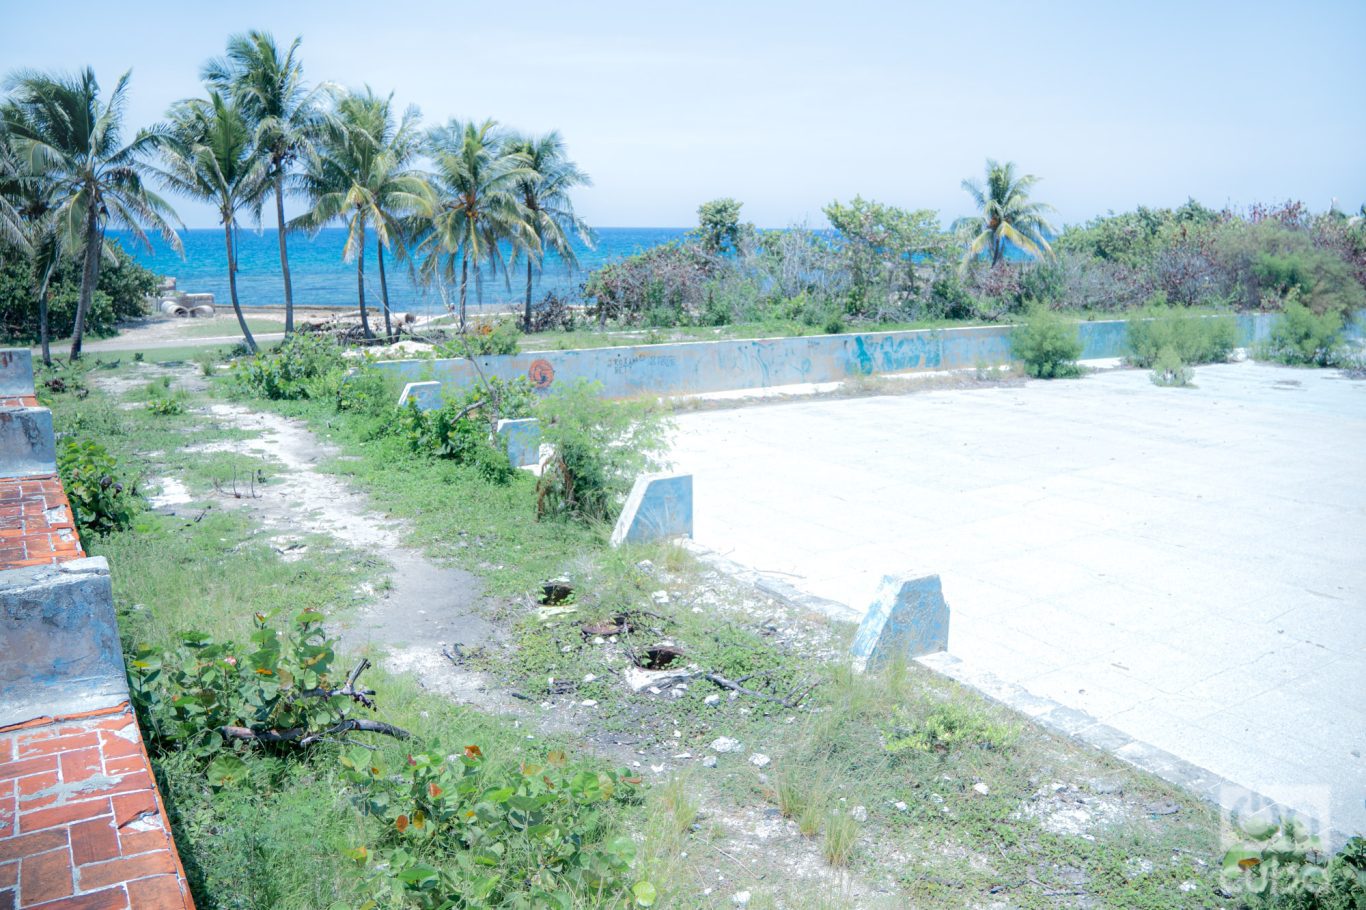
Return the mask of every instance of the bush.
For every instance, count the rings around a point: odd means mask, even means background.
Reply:
[[[519,342],[523,333],[513,320],[503,319],[491,325],[487,323],[480,324],[472,331],[463,334],[437,347],[437,353],[444,357],[456,357],[498,355],[508,355],[518,353],[520,349]]]
[[[1243,822],[1238,844],[1226,852],[1221,866],[1222,887],[1242,898],[1241,906],[1270,910],[1359,910],[1366,905],[1366,840],[1359,836],[1349,839],[1337,854],[1325,860],[1319,840],[1303,825],[1291,819],[1278,824]]]
[[[374,708],[373,692],[356,687],[358,676],[369,664],[363,660],[349,676],[334,669],[336,640],[328,638],[323,628],[323,614],[310,608],[295,615],[289,630],[275,630],[265,615],[256,613],[250,645],[241,647],[232,642],[213,642],[206,633],[187,633],[178,647],[164,651],[146,646],[135,649],[130,662],[131,691],[145,728],[162,747],[188,751],[210,760],[208,782],[218,787],[234,783],[244,767],[235,752],[257,747],[306,746],[326,741],[361,728],[406,738],[406,733],[386,725],[359,721],[351,715],[357,706]]]
[[[154,398],[148,402],[146,409],[153,414],[159,416],[174,416],[184,414],[186,410],[184,403],[180,398],[172,396]]]
[[[1014,356],[1023,363],[1030,376],[1047,379],[1076,377],[1081,374],[1077,359],[1082,351],[1079,327],[1058,314],[1042,308],[1034,308],[1010,336]]]
[[[346,366],[340,347],[329,336],[296,332],[288,337],[273,351],[262,350],[249,360],[234,367],[237,386],[249,396],[274,400],[325,399],[337,394]]]
[[[450,754],[434,742],[391,769],[371,752],[356,751],[340,757],[357,808],[379,822],[374,839],[349,851],[353,860],[374,868],[373,899],[384,905],[436,910],[451,907],[564,908],[597,905],[650,907],[657,891],[649,881],[632,881],[630,874],[637,853],[630,836],[615,835],[610,810],[613,804],[638,802],[641,779],[624,770],[617,772],[571,768],[563,752],[549,752],[542,763],[494,766],[476,744]]]
[[[1154,384],[1163,387],[1184,387],[1189,385],[1193,377],[1193,372],[1174,347],[1168,346],[1163,348],[1153,360],[1151,379]]]
[[[507,381],[492,376],[485,385],[470,388],[460,399],[447,402],[437,409],[422,412],[413,401],[401,410],[397,430],[408,442],[413,451],[451,460],[475,468],[482,477],[494,483],[507,483],[516,473],[505,452],[495,442],[493,434],[499,420],[523,418],[530,415],[535,392],[528,379],[521,377]]]
[[[1308,308],[1298,303],[1293,297],[1286,305],[1280,318],[1272,329],[1270,340],[1258,354],[1263,358],[1294,365],[1331,366],[1339,360],[1343,352],[1343,319],[1335,312],[1314,313]]]
[[[613,520],[638,474],[659,469],[666,444],[667,422],[643,403],[610,401],[601,396],[602,384],[579,379],[541,400],[533,411],[540,422],[543,441],[554,447],[555,455],[546,466],[537,486],[537,516],[560,515],[591,520]]]
[[[156,291],[159,281],[157,275],[139,265],[115,240],[106,239],[114,260],[103,263],[87,316],[86,332],[95,337],[112,334],[118,321],[144,314],[144,299]],[[30,258],[0,244],[0,332],[11,339],[34,340],[39,335],[37,303],[33,294],[32,262]],[[49,291],[49,322],[51,338],[56,339],[69,335],[73,329],[81,281],[81,257],[70,257],[61,264],[52,280]]]
[[[74,522],[83,533],[87,531],[102,535],[128,527],[136,511],[136,493],[133,485],[120,480],[120,469],[115,459],[99,444],[91,440],[79,441],[69,438],[62,446],[57,459],[58,470],[72,508]]]
[[[1157,294],[1148,307],[1130,317],[1127,326],[1128,362],[1135,366],[1146,368],[1153,366],[1162,351],[1169,349],[1185,364],[1225,362],[1236,346],[1238,338],[1237,325],[1232,316],[1202,316],[1184,312],[1165,305],[1165,297]]]

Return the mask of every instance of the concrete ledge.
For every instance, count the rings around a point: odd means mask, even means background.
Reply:
[[[107,564],[103,557],[75,559],[60,564],[0,571],[0,687],[0,727],[44,716],[76,714],[108,706],[129,698]]]
[[[613,548],[625,543],[641,543],[676,537],[692,537],[693,527],[692,474],[647,474],[637,478],[614,528],[610,541]]]
[[[877,670],[896,658],[912,659],[947,649],[949,626],[949,608],[944,600],[939,576],[901,574],[885,576],[856,634],[851,650],[856,671]]]
[[[434,381],[422,381],[420,382],[410,382],[405,385],[398,399],[398,407],[404,407],[410,402],[414,402],[420,411],[439,409],[442,405],[442,383]]]
[[[498,420],[496,434],[502,442],[513,467],[520,467],[539,464],[541,437],[539,422],[536,418]]]
[[[0,397],[14,397],[34,394],[35,386],[31,352],[27,349],[2,349],[0,353]]]
[[[38,475],[50,475],[56,473],[55,446],[52,417],[49,409],[38,407],[19,407],[0,410],[0,477],[22,477]]]

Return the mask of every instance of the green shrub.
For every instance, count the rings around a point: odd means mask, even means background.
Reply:
[[[323,614],[310,608],[295,615],[288,630],[275,630],[268,617],[257,612],[249,645],[212,641],[206,633],[187,633],[178,647],[166,651],[142,645],[134,650],[129,664],[132,695],[145,727],[161,747],[189,751],[211,760],[207,772],[209,783],[217,787],[233,784],[244,767],[236,752],[258,747],[307,746],[344,735],[362,726],[352,715],[357,706],[373,708],[373,692],[356,687],[356,678],[367,664],[363,662],[350,677],[334,668],[336,641],[327,637],[322,625]]]
[[[508,355],[518,353],[520,349],[519,343],[523,333],[516,323],[509,319],[502,319],[491,325],[486,323],[480,324],[473,330],[437,346],[436,350],[439,355],[445,357],[455,357],[495,355]]]
[[[250,359],[233,367],[237,387],[249,396],[274,400],[325,399],[337,395],[346,367],[340,347],[328,336],[295,332],[273,350],[262,350]]]
[[[1153,367],[1160,353],[1169,348],[1184,364],[1218,363],[1226,361],[1237,344],[1238,336],[1236,321],[1230,316],[1202,316],[1181,311],[1165,305],[1165,298],[1159,295],[1156,301],[1130,317],[1127,325],[1128,363],[1143,368]]]
[[[1168,346],[1163,348],[1153,360],[1151,379],[1154,384],[1163,387],[1184,387],[1189,385],[1193,377],[1193,372],[1173,346]]]
[[[1335,312],[1326,312],[1317,315],[1297,301],[1293,292],[1281,316],[1273,327],[1269,341],[1258,353],[1262,358],[1293,365],[1330,366],[1338,361],[1343,351],[1343,319]]]
[[[1245,907],[1272,910],[1359,910],[1366,905],[1366,840],[1359,836],[1351,838],[1337,854],[1325,860],[1319,839],[1293,819],[1278,824],[1242,822],[1239,843],[1225,853],[1222,864],[1222,883],[1225,889],[1241,897]]]
[[[1030,376],[1047,379],[1076,377],[1081,374],[1077,359],[1082,351],[1079,327],[1058,314],[1036,306],[1011,334],[1011,343],[1014,356],[1023,363]]]
[[[554,447],[555,455],[546,466],[537,485],[537,517],[557,514],[592,520],[611,520],[617,513],[638,474],[658,469],[666,444],[667,421],[642,402],[615,402],[602,397],[602,384],[582,380],[562,386],[539,402],[533,412],[540,422],[543,441]]]
[[[432,910],[459,907],[518,908],[564,908],[599,905],[649,907],[655,902],[656,889],[649,881],[633,881],[630,873],[636,857],[635,842],[628,836],[616,834],[611,814],[613,804],[638,802],[641,779],[624,770],[615,773],[570,767],[563,752],[548,752],[544,762],[496,766],[474,744],[450,755],[435,742],[392,769],[371,752],[354,751],[340,758],[355,803],[362,813],[379,821],[373,839],[350,850],[350,857],[375,871],[371,906],[398,906]]]
[[[120,469],[115,459],[100,444],[90,440],[80,441],[68,438],[58,452],[57,467],[72,508],[74,522],[82,532],[89,531],[102,535],[128,527],[136,511],[136,493],[132,484],[120,479]]]
[[[493,376],[485,384],[468,389],[459,399],[445,402],[441,408],[423,411],[413,401],[400,410],[396,428],[399,435],[406,439],[413,451],[451,460],[474,468],[489,482],[506,483],[514,476],[515,470],[502,448],[497,445],[493,434],[499,420],[523,418],[530,415],[535,392],[528,379],[522,376],[508,381]]]
[[[146,409],[153,414],[160,416],[172,416],[184,414],[186,410],[184,403],[180,398],[172,396],[154,398],[148,402]]]

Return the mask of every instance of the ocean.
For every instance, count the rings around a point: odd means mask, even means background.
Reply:
[[[142,265],[160,274],[176,277],[178,290],[190,293],[213,293],[218,307],[231,306],[222,230],[218,229],[193,229],[180,232],[184,250],[183,259],[159,238],[153,238],[150,252],[125,232],[110,232]],[[288,246],[294,301],[299,306],[356,306],[357,298],[355,263],[342,260],[346,230],[332,227],[316,234],[290,233]],[[552,254],[533,285],[533,301],[538,301],[549,291],[577,299],[579,286],[590,271],[644,249],[683,237],[687,228],[596,228],[593,249],[575,242],[579,268],[571,272]],[[283,285],[279,264],[277,231],[241,229],[238,236],[238,297],[244,307],[283,305]],[[434,312],[444,308],[438,291],[422,288],[410,276],[407,264],[399,264],[386,252],[386,277],[392,309],[402,312]],[[514,267],[510,290],[501,277],[483,280],[483,306],[497,310],[510,309],[524,300],[525,266]],[[366,304],[379,306],[379,281],[372,233],[365,261]],[[471,276],[468,304],[475,306],[474,282]]]

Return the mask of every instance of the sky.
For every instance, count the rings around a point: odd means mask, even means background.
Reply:
[[[1334,200],[1354,212],[1366,199],[1366,2],[1166,2],[921,3],[917,2],[573,2],[504,4],[453,2],[155,2],[40,4],[0,0],[0,70],[93,68],[106,87],[131,68],[130,123],[150,125],[176,100],[202,93],[198,69],[236,31],[268,29],[283,43],[299,35],[307,78],[395,93],[396,102],[419,106],[426,124],[486,116],[527,132],[559,129],[594,185],[575,196],[578,213],[594,226],[682,226],[694,223],[699,202],[726,195],[744,202],[743,216],[761,227],[824,226],[821,206],[857,195],[904,207],[935,209],[948,221],[970,209],[959,181],[980,174],[989,156],[1041,177],[1035,198],[1054,206],[1059,225],[1144,205],[1177,205],[1192,196],[1213,207],[1297,198],[1322,211]],[[207,206],[177,199],[175,206],[188,227],[212,227],[217,218]]]

